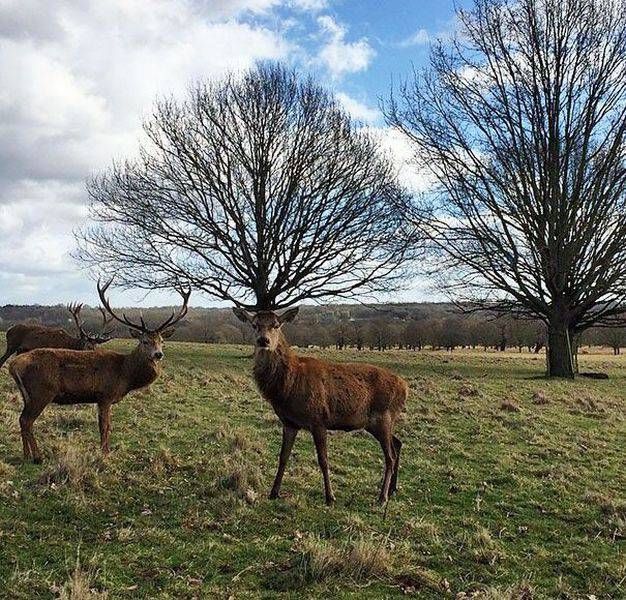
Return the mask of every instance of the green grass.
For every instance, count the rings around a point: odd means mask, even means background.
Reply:
[[[412,594],[425,598],[588,598],[622,598],[626,596],[626,497],[626,357],[581,356],[581,369],[608,371],[610,380],[549,381],[541,377],[545,359],[531,355],[427,352],[323,352],[324,357],[373,362],[393,369],[408,379],[411,389],[407,412],[398,432],[404,441],[399,493],[384,510],[375,503],[383,461],[378,444],[367,435],[338,433],[330,438],[330,461],[337,502],[331,509],[324,506],[321,479],[309,434],[300,433],[283,484],[284,499],[268,501],[280,443],[280,424],[252,385],[250,348],[171,343],[167,345],[163,376],[149,390],[126,398],[113,411],[112,455],[104,461],[99,452],[95,407],[47,407],[34,429],[45,456],[42,466],[23,462],[17,420],[22,404],[5,367],[0,374],[0,598],[75,598],[333,597],[378,598]]]

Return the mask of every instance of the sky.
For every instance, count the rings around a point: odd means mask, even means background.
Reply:
[[[453,0],[396,0],[376,1],[320,0],[35,0],[0,0],[0,304],[55,304],[78,300],[97,305],[94,283],[70,255],[75,245],[73,231],[86,222],[88,201],[84,181],[116,160],[134,154],[143,122],[157,97],[171,95],[183,97],[192,81],[219,78],[227,72],[251,67],[257,60],[280,60],[317,77],[322,84],[333,90],[347,111],[375,132],[397,158],[401,175],[408,185],[419,186],[419,178],[409,164],[411,152],[402,139],[386,127],[378,103],[388,95],[391,84],[427,62],[429,41],[450,32],[454,26]],[[176,297],[160,293],[114,291],[115,303],[149,305],[171,303]],[[423,300],[431,294],[420,284],[402,295],[402,300]],[[216,305],[212,298],[195,294],[192,305]]]

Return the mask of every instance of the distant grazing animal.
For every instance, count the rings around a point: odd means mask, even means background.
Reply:
[[[37,348],[61,348],[77,350],[93,350],[97,346],[110,340],[111,331],[105,330],[111,321],[104,313],[102,326],[99,334],[88,333],[84,328],[84,322],[79,319],[83,304],[71,304],[66,307],[73,318],[79,333],[79,337],[74,337],[61,328],[55,328],[34,324],[17,324],[8,329],[6,333],[6,340],[7,346],[5,354],[0,359],[0,368],[12,354],[21,354]]]
[[[17,384],[23,397],[24,407],[20,417],[20,424],[24,456],[40,463],[41,456],[32,431],[33,423],[49,403],[63,404],[93,403],[98,405],[101,446],[103,452],[108,455],[112,406],[130,392],[148,386],[157,378],[160,372],[159,362],[163,357],[162,342],[174,333],[173,326],[186,315],[190,291],[181,293],[184,302],[177,314],[173,312],[169,318],[156,328],[149,329],[141,316],[140,323],[131,322],[124,313],[120,318],[113,312],[105,295],[111,281],[102,288],[98,282],[98,290],[102,304],[111,317],[129,328],[132,336],[138,340],[138,344],[132,352],[125,354],[104,349],[89,351],[79,351],[63,349],[36,349],[19,356],[10,363],[9,372]]]
[[[393,433],[394,425],[405,405],[409,388],[404,380],[388,370],[367,364],[355,363],[334,363],[310,357],[298,357],[290,347],[281,330],[283,324],[293,320],[299,311],[296,307],[279,315],[271,311],[261,311],[251,314],[241,308],[234,308],[234,313],[240,320],[251,324],[257,333],[254,361],[254,378],[264,398],[269,401],[283,425],[282,444],[276,477],[269,498],[278,498],[286,465],[298,431],[304,429],[310,430],[315,443],[319,465],[323,475],[326,503],[331,504],[335,499],[331,487],[327,455],[327,430],[350,430],[365,429],[379,441],[385,457],[385,470],[379,497],[380,504],[387,502],[389,494],[396,491],[400,454],[402,443]]]

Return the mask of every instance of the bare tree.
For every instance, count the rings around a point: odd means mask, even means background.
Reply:
[[[477,0],[472,11],[458,13],[460,28],[453,40],[433,45],[429,70],[415,76],[394,94],[386,108],[388,120],[413,142],[419,163],[432,174],[438,189],[410,207],[449,267],[446,285],[452,296],[467,307],[520,313],[540,318],[548,325],[549,375],[574,376],[573,337],[594,324],[617,324],[624,310],[626,295],[626,161],[626,3],[622,0]]]
[[[209,294],[249,309],[276,309],[327,296],[344,298],[394,289],[406,276],[402,266],[406,246],[399,232],[404,222],[397,206],[404,192],[397,183],[393,162],[381,153],[376,141],[338,106],[332,95],[312,81],[275,64],[261,64],[240,76],[230,76],[220,82],[197,85],[183,103],[171,99],[158,102],[152,117],[143,125],[147,138],[138,159],[117,164],[88,184],[93,225],[79,232],[78,258],[100,271],[115,275],[118,283],[143,288],[170,288],[185,282]]]

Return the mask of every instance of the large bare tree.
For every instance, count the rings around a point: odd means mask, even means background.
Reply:
[[[626,3],[622,0],[476,0],[473,10],[458,12],[458,35],[433,45],[429,67],[395,90],[386,108],[388,120],[413,142],[418,162],[432,174],[436,188],[409,208],[433,242],[446,273],[445,284],[452,295],[466,307],[526,314],[541,318],[548,326],[549,375],[574,376],[573,351],[577,334],[595,324],[619,323],[626,301]]]
[[[344,112],[331,95],[312,80],[276,64],[261,64],[247,72],[193,88],[184,102],[169,99],[158,102],[151,118],[144,125],[147,140],[136,159],[117,164],[88,183],[93,224],[79,232],[79,258],[100,271],[116,276],[118,283],[146,288],[171,288],[185,282],[216,297],[249,309],[274,309],[328,296],[341,298],[392,290],[407,276],[402,266],[407,245],[400,231],[404,225],[399,206],[404,192],[397,182],[393,162],[382,153],[376,141]]]

